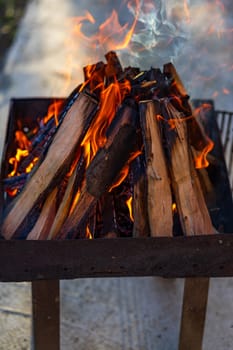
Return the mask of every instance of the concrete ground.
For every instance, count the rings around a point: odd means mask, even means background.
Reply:
[[[183,290],[183,280],[179,279],[143,278],[102,278],[100,279],[86,279],[66,281],[61,281],[61,305],[62,311],[61,326],[62,332],[61,341],[63,350],[83,349],[116,350],[177,350]],[[69,27],[67,17],[80,15],[84,5],[74,0],[70,1],[61,0],[57,1],[33,0],[28,7],[15,42],[9,53],[7,61],[0,78],[0,112],[1,118],[0,151],[3,143],[10,97],[37,96],[66,96],[78,80],[82,79],[78,71],[67,88],[67,67],[71,61],[69,49],[65,44]],[[30,349],[31,314],[30,283],[0,283],[0,350],[25,349]],[[233,284],[233,279],[228,278],[211,279],[203,350],[228,350],[233,348],[233,302],[232,298]],[[222,100],[220,93],[216,102],[218,107],[233,110],[231,97],[225,93]],[[215,86],[210,87],[210,83],[203,82],[203,89],[198,97],[210,97]],[[77,51],[76,63],[81,67],[85,64],[85,54]],[[90,9],[99,11],[99,17],[104,13],[95,6],[100,6],[104,1],[96,1]],[[227,89],[231,89],[228,72]],[[187,55],[183,60],[187,67]],[[181,58],[177,64],[181,67]],[[221,87],[225,78],[221,78]],[[188,84],[189,77],[185,76]],[[197,94],[196,87],[193,94]],[[230,53],[225,50],[226,56]]]

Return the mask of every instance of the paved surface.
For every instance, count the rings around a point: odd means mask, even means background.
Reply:
[[[67,350],[77,349],[82,350],[96,349],[103,350],[176,350],[177,348],[183,288],[183,280],[166,280],[158,278],[115,278],[111,279],[86,279],[70,281],[62,281],[61,286],[62,304],[62,349]],[[65,96],[69,90],[66,85],[67,68],[72,59],[67,56],[72,52],[63,44],[70,26],[66,22],[66,17],[80,15],[84,6],[75,1],[34,0],[29,5],[16,40],[9,54],[8,60],[2,73],[0,84],[0,102],[1,124],[0,142],[3,143],[5,128],[10,97],[35,96]],[[30,283],[0,283],[0,350],[30,349],[31,312]],[[233,340],[233,304],[232,299],[233,279],[211,279],[203,350],[228,350],[232,348]],[[196,47],[189,44],[184,48],[186,55],[177,59],[177,64],[183,72],[185,81],[190,84],[191,76],[195,76],[196,68],[200,75],[204,65],[216,66],[219,58],[228,66],[230,53],[227,45],[230,40],[228,36],[225,43],[216,42],[213,49],[213,39],[205,41],[203,37]],[[214,91],[220,91],[216,99],[217,108],[233,109],[230,96],[222,92],[223,85],[232,92],[230,70],[220,72],[219,68],[211,81],[204,80],[200,91],[200,84],[191,88],[194,97],[210,97]],[[85,52],[74,50],[76,54],[76,61],[79,66],[70,85],[72,87],[81,77],[80,72],[85,60]],[[105,7],[108,1],[96,1],[89,9],[97,13],[100,18],[110,9]],[[204,64],[199,54],[197,63],[192,55],[203,44],[206,52]],[[186,68],[191,55],[192,68],[188,73]],[[198,23],[194,22],[192,31],[198,30]],[[207,15],[201,13],[204,17],[203,21],[207,21]],[[199,12],[198,20],[201,21]]]

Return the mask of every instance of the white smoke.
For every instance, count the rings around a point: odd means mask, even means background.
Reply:
[[[173,61],[180,53],[188,40],[189,34],[184,25],[183,19],[174,12],[167,6],[165,6],[165,2],[160,0],[149,1],[151,2],[142,1],[140,11],[136,28],[129,46],[127,52],[121,54],[123,61],[130,65],[136,65],[146,70],[149,66],[160,66],[169,61]],[[129,7],[130,12],[135,16],[137,15],[134,7]]]
[[[78,15],[82,15],[88,9],[96,20],[94,24],[87,22],[83,23],[83,30],[86,35],[92,35],[111,14],[113,9],[117,11],[121,25],[128,23],[128,29],[132,25],[134,18],[138,16],[137,25],[127,50],[118,51],[123,66],[137,66],[143,69],[148,69],[152,66],[159,67],[170,61],[174,63],[189,93],[192,98],[214,98],[217,109],[224,109],[233,110],[233,99],[231,98],[233,89],[232,77],[233,67],[232,53],[233,41],[233,22],[232,17],[233,4],[232,0],[138,0],[140,7],[139,14],[135,9],[136,0],[126,0],[120,1],[100,0],[96,1],[88,0],[82,3],[78,2],[77,7],[79,11]],[[104,59],[105,48],[100,46],[96,51],[83,48],[77,50],[77,61],[81,66]]]

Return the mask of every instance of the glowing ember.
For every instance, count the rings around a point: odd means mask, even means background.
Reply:
[[[177,208],[176,203],[172,203],[172,211],[173,213],[177,212]]]

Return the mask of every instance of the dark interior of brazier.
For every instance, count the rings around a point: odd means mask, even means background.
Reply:
[[[147,71],[141,71],[137,68],[129,67],[123,69],[114,52],[106,55],[107,63],[100,62],[84,68],[84,83],[75,89],[68,99],[55,98],[15,99],[11,102],[7,134],[2,162],[1,188],[2,236],[6,238],[33,239],[98,238],[124,237],[169,236],[211,234],[219,232],[232,232],[232,198],[214,108],[212,101],[195,100],[191,102],[175,69],[171,64],[164,65],[163,71],[152,68]]]

